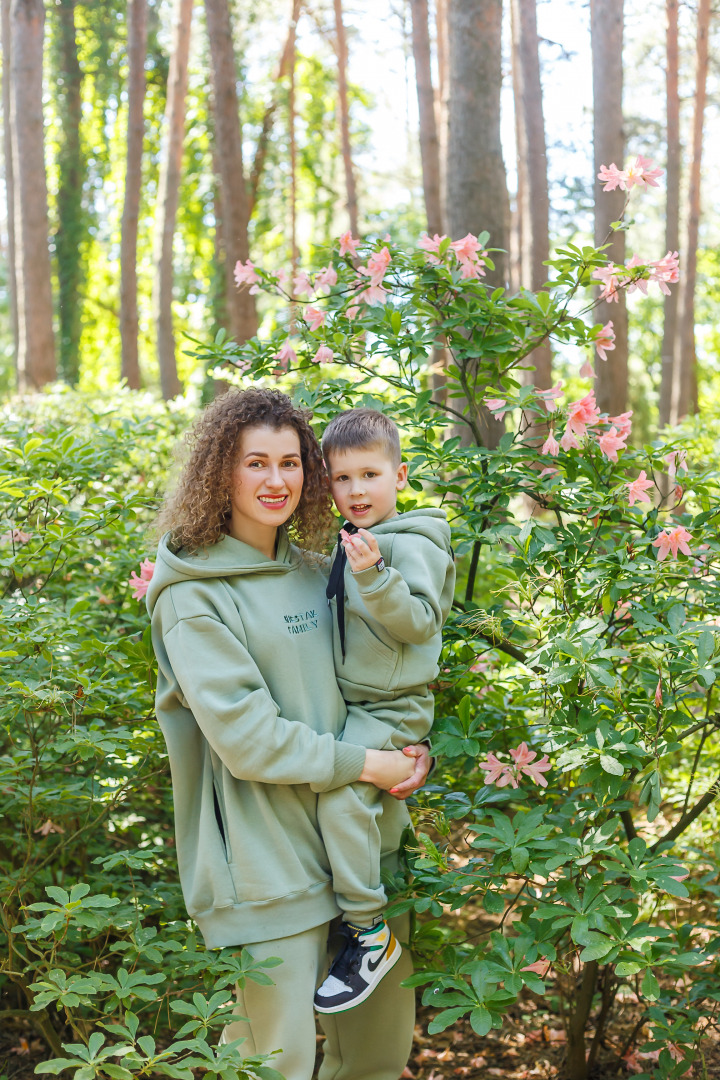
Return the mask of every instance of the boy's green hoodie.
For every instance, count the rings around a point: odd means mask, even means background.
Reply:
[[[444,510],[434,508],[423,508],[402,513],[371,527],[386,566],[379,573],[376,567],[353,574],[348,564],[345,570],[345,657],[342,653],[335,616],[334,621],[334,651],[337,680],[347,703],[365,704],[365,710],[351,711],[342,739],[371,748],[391,749],[422,741],[431,729],[433,718],[433,698],[427,687],[437,676],[443,625],[449,613],[454,595],[455,573],[450,531]]]
[[[179,870],[187,908],[211,948],[250,943],[298,933],[328,921],[338,913],[317,818],[317,794],[358,780],[364,766],[365,748],[340,739],[347,711],[334,675],[330,613],[324,597],[325,580],[321,570],[310,565],[281,532],[276,560],[229,536],[199,554],[173,553],[164,536],[147,596],[158,668],[156,711],[167,745],[172,774]]]

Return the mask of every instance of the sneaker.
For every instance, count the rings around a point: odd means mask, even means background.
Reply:
[[[327,977],[315,994],[314,1003],[316,1010],[321,1013],[337,1013],[353,1008],[366,1000],[383,977],[396,963],[400,957],[401,947],[386,922],[382,921],[370,928],[359,928],[343,922],[342,931],[346,940],[331,967]]]

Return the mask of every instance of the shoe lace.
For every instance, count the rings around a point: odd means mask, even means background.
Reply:
[[[362,946],[360,940],[361,932],[343,923],[342,931],[347,941],[333,965],[333,972],[341,981],[347,976],[358,972],[361,962],[363,949],[375,951],[381,949],[383,945]]]

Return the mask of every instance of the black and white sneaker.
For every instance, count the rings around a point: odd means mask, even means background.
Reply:
[[[351,1009],[367,999],[384,976],[396,963],[400,957],[401,947],[386,922],[383,921],[369,928],[355,927],[343,921],[342,928],[346,941],[333,963],[327,977],[315,994],[314,1003],[316,1010],[321,1013],[335,1013]]]

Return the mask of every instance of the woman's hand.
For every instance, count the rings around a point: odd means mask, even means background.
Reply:
[[[390,793],[399,800],[403,800],[420,788],[425,784],[432,760],[428,747],[424,744],[416,744],[405,747],[402,752],[414,765],[414,770],[412,775],[409,779],[390,789]]]
[[[366,749],[365,765],[359,779],[360,781],[370,783],[383,790],[389,790],[405,783],[411,779],[415,771],[415,759],[399,750],[382,750]]]

